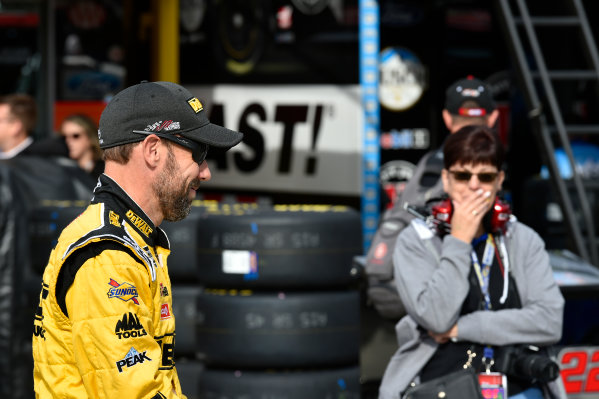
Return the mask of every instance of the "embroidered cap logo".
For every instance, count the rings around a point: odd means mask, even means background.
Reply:
[[[482,91],[482,88],[475,89],[469,88],[465,88],[461,91],[461,95],[465,97],[469,97],[476,98],[480,96]]]
[[[194,97],[187,101],[194,111],[196,113],[198,113],[203,110],[203,106],[200,101],[196,98]]]

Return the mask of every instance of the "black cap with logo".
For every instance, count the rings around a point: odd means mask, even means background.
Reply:
[[[445,108],[452,114],[466,116],[484,116],[492,112],[496,109],[496,104],[494,100],[490,89],[484,82],[469,75],[467,78],[458,80],[449,87],[446,92],[446,99]],[[474,106],[462,107],[466,101],[472,101]]]
[[[178,84],[162,81],[164,82],[143,82],[125,89],[113,97],[102,113],[99,124],[98,136],[101,148],[105,149],[120,145],[141,141],[147,136],[135,133],[133,131],[144,131],[149,133],[179,135],[195,142],[223,148],[231,148],[242,140],[243,134],[209,122],[205,111],[201,102],[186,89]]]

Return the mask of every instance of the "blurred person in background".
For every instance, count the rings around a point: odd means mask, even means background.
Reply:
[[[77,162],[78,166],[90,174],[96,180],[104,170],[104,163],[102,159],[102,151],[99,143],[96,124],[91,118],[83,114],[74,114],[66,117],[63,121],[60,128],[60,134],[65,140],[69,153],[69,157]]]
[[[367,294],[375,308],[383,317],[397,320],[405,314],[405,310],[394,287],[392,259],[393,248],[399,234],[415,216],[405,208],[409,205],[416,208],[424,207],[428,201],[439,198],[443,193],[443,189],[441,176],[443,167],[443,148],[439,147],[428,152],[421,158],[402,192],[395,201],[392,207],[383,214],[380,223],[366,257],[366,272],[369,283]],[[446,90],[445,105],[442,111],[442,117],[450,136],[463,127],[476,125],[492,127],[496,124],[499,114],[490,87],[480,80],[470,75],[452,83]]]
[[[34,142],[32,135],[37,122],[37,116],[38,114],[36,102],[29,94],[11,94],[0,97],[0,159],[11,159],[18,155],[62,156],[64,157],[68,156],[68,150],[62,138],[49,138]]]

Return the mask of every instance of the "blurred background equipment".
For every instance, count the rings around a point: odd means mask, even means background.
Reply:
[[[0,259],[0,351],[6,355],[0,357],[0,393],[20,398],[29,398],[33,392],[31,342],[32,329],[32,323],[39,300],[41,289],[41,274],[60,231],[84,208],[80,205],[89,202],[95,182],[85,173],[66,159],[31,156],[22,156],[0,162],[0,247],[2,251]],[[56,204],[40,212],[37,208],[46,204]],[[79,206],[74,210],[71,201],[76,201]]]

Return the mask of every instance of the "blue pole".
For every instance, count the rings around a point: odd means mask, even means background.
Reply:
[[[379,214],[379,176],[380,154],[379,146],[380,126],[380,107],[378,99],[378,91],[379,71],[378,64],[379,42],[379,9],[377,0],[359,0],[359,40],[360,62],[360,80],[363,117],[362,187],[361,202],[361,211],[363,231],[363,244],[364,254],[368,251],[378,224]]]

